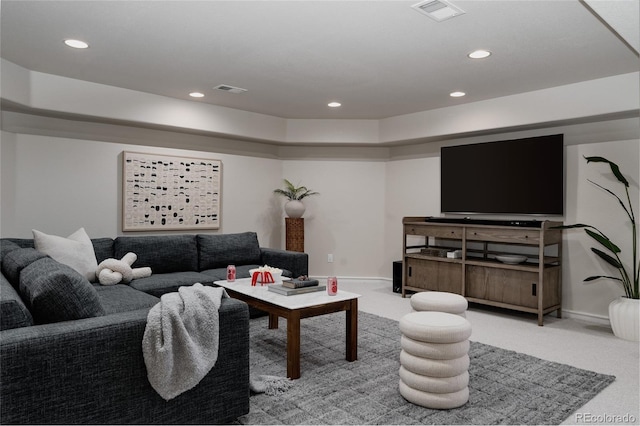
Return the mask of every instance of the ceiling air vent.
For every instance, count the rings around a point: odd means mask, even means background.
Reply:
[[[463,10],[447,1],[443,0],[426,0],[411,6],[411,7],[424,14],[435,21],[440,22],[466,13]]]
[[[247,91],[247,89],[245,89],[228,85],[220,84],[222,85],[215,86],[214,89],[226,92],[238,94],[239,93],[243,93]]]

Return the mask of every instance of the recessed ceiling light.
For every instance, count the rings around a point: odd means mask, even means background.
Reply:
[[[201,98],[205,96],[203,93],[197,92],[192,92],[188,95],[195,98]]]
[[[468,54],[468,57],[474,59],[482,59],[487,57],[491,55],[491,52],[486,50],[477,50]]]
[[[341,106],[341,103],[339,102],[334,102],[336,101],[328,103],[328,106],[332,108],[336,108]]]
[[[466,92],[456,91],[449,94],[451,95],[449,96],[454,97],[462,97],[466,95]]]
[[[79,40],[71,39],[67,39],[63,42],[68,46],[74,48],[81,49],[85,49],[89,47],[89,46],[86,42]]]

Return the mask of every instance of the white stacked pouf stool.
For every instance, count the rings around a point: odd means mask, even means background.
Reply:
[[[470,346],[471,324],[462,316],[450,313],[432,312],[415,312],[407,314],[400,321],[399,326],[402,333],[401,342],[402,350],[400,354],[399,386],[400,394],[411,403],[434,409],[452,409],[463,405],[469,400],[469,377],[468,370],[470,362],[468,354]]]
[[[412,307],[415,311],[429,311],[444,312],[459,315],[463,317],[466,317],[465,313],[468,307],[468,302],[463,296],[454,293],[434,291],[417,292],[411,296],[410,303]]]

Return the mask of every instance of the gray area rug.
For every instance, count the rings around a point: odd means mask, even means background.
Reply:
[[[302,320],[301,371],[303,377],[294,381],[290,389],[277,395],[258,394],[251,397],[251,412],[237,420],[237,424],[512,424],[559,424],[611,383],[616,377],[596,373],[475,342],[470,343],[470,401],[462,407],[450,410],[432,410],[409,403],[398,393],[400,334],[398,322],[359,311],[358,360],[352,363],[345,360],[345,313],[341,312]],[[251,319],[251,373],[286,376],[286,321],[281,319],[277,330],[267,329],[267,317]]]

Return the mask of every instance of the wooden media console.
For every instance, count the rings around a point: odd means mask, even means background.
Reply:
[[[561,318],[562,292],[562,230],[553,228],[563,223],[552,221],[545,221],[511,225],[503,221],[475,223],[471,221],[462,220],[458,223],[429,222],[427,217],[404,217],[403,222],[403,252],[402,297],[406,296],[406,291],[441,291],[461,294],[471,302],[537,314],[539,326],[543,326],[543,315],[555,311]],[[445,257],[456,250],[458,257]],[[523,262],[514,256],[524,257]]]

